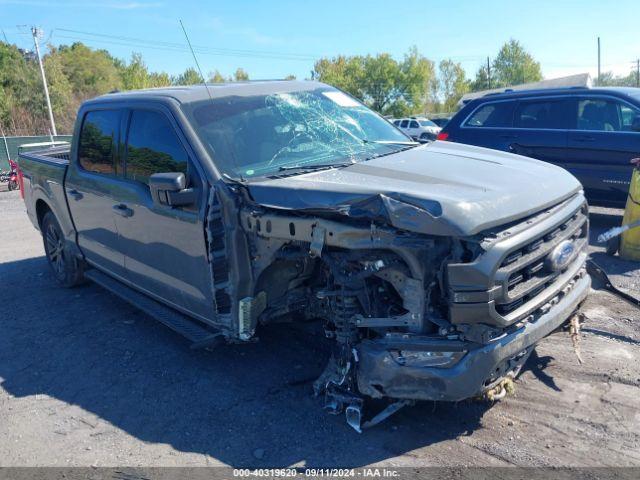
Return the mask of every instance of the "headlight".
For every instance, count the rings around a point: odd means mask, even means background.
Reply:
[[[450,367],[458,363],[465,355],[466,351],[449,352],[445,351],[391,351],[390,354],[394,361],[401,366],[414,367]]]

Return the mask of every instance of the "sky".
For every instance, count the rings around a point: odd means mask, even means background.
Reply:
[[[282,78],[291,73],[300,79],[309,77],[315,59],[325,56],[388,53],[399,59],[414,45],[425,56],[437,62],[447,57],[461,63],[470,77],[511,38],[519,40],[541,65],[545,79],[588,71],[595,77],[597,70],[597,37],[601,36],[602,70],[627,75],[640,55],[640,0],[555,0],[517,1],[492,0],[476,1],[468,0],[397,2],[374,0],[309,1],[297,0],[250,1],[246,0],[179,1],[155,0],[0,0],[0,27],[9,42],[28,49],[34,49],[29,27],[34,25],[43,29],[42,43],[63,44],[81,41],[92,47],[108,49],[115,57],[129,59],[133,52],[141,53],[150,69],[175,75],[194,65],[178,20],[182,20],[196,50],[204,74],[217,70],[228,76],[239,67],[245,68],[252,79]]]

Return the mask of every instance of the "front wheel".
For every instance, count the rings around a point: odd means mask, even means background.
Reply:
[[[63,234],[55,215],[51,212],[47,212],[42,221],[42,230],[45,252],[48,262],[52,269],[57,281],[64,287],[73,287],[83,282],[83,266],[81,261],[68,252]]]
[[[18,185],[16,181],[9,181],[8,186],[9,191],[16,190],[18,189]]]

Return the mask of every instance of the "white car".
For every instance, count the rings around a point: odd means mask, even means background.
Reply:
[[[391,122],[406,134],[416,140],[429,141],[435,140],[438,134],[442,130],[434,122],[424,117],[409,117],[411,118],[395,119]]]

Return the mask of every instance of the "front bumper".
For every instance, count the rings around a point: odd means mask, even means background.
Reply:
[[[526,323],[517,330],[499,337],[485,345],[468,342],[460,342],[467,353],[459,362],[450,368],[420,367],[401,365],[395,361],[390,352],[394,350],[424,350],[428,348],[414,340],[404,345],[395,341],[392,345],[386,340],[364,341],[357,347],[359,360],[358,367],[358,386],[361,393],[373,397],[388,397],[401,399],[457,401],[479,395],[498,379],[524,362],[534,345],[564,323],[573,313],[588,294],[591,283],[590,277],[584,273],[576,282],[572,289],[565,294],[556,304],[534,321]]]

